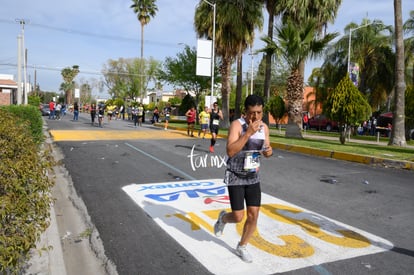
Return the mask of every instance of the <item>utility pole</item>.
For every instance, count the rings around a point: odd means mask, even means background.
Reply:
[[[25,47],[24,27],[26,23],[26,19],[16,19],[14,20],[22,26],[21,43],[21,47],[19,51],[18,52],[18,59],[22,57],[20,56],[23,55],[23,67],[24,71],[23,72],[24,76],[23,95],[23,104],[27,104],[27,92],[28,94],[27,87],[27,50]],[[21,81],[20,79],[19,85],[21,85]]]
[[[17,40],[18,44],[17,61],[17,80],[18,84],[17,95],[17,102],[16,100],[17,105],[21,105],[22,103],[22,90],[21,67],[21,57],[22,39],[21,35],[18,35]]]

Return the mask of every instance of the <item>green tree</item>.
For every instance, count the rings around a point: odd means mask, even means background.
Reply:
[[[67,67],[63,69],[62,68],[61,74],[64,81],[61,85],[61,91],[62,89],[65,93],[65,100],[67,104],[72,104],[73,102],[73,90],[75,87],[74,78],[78,75],[79,71],[79,66],[77,65],[73,65],[71,69],[71,67]]]
[[[394,8],[395,30],[395,45],[396,50],[395,65],[395,94],[394,109],[391,136],[389,141],[389,145],[400,146],[406,147],[405,130],[405,91],[406,87],[405,80],[405,67],[403,29],[402,13],[401,0],[394,0]]]
[[[369,118],[371,112],[371,108],[368,102],[351,80],[348,74],[339,82],[337,87],[330,93],[324,106],[324,113],[331,119],[339,122],[340,128],[342,127],[340,138],[341,143],[344,144],[346,135],[351,126],[359,125],[363,121]]]
[[[279,125],[280,119],[284,116],[286,112],[285,103],[283,99],[280,95],[273,95],[269,100],[266,105],[266,111],[267,111],[272,115],[275,120],[277,125]]]
[[[108,60],[107,64],[104,65],[102,72],[104,76],[104,83],[108,88],[108,93],[114,98],[127,98],[131,99],[142,98],[145,96],[145,92],[152,81],[156,85],[158,78],[158,73],[161,66],[160,62],[152,58],[148,60],[136,58],[131,58],[127,59],[121,58],[117,60]],[[145,77],[141,77],[142,68],[144,68]],[[141,87],[144,87],[144,94],[141,93]]]
[[[413,85],[409,85],[406,90],[405,99],[405,114],[407,114],[405,118],[406,134],[406,138],[410,138],[408,134],[409,129],[414,129],[414,87]]]
[[[80,91],[80,102],[83,106],[83,104],[87,104],[91,102],[92,96],[92,89],[90,85],[86,82],[87,83],[83,83],[82,84],[83,80],[81,80]]]
[[[394,54],[391,47],[392,43],[391,39],[392,27],[384,25],[381,21],[377,20],[371,21],[365,18],[360,25],[353,23],[348,24],[345,28],[345,35],[342,37],[328,49],[328,55],[321,69],[324,81],[324,85],[328,88],[334,88],[347,72],[348,66],[348,59],[354,63],[358,64],[359,72],[358,88],[368,99],[372,107],[384,106],[390,96],[393,89],[394,81]],[[351,48],[349,52],[349,34],[351,32]]]
[[[410,18],[404,23],[403,28],[405,32],[405,34],[410,35],[409,37],[404,40],[404,47],[406,71],[406,80],[407,84],[409,84],[414,85],[414,10],[413,10],[411,11],[410,12]]]
[[[328,23],[333,23],[336,16],[339,8],[343,0],[279,0],[276,10],[280,12],[283,22],[292,21],[297,25],[306,24],[310,19],[316,23],[316,28],[315,35],[321,37],[326,33],[326,28]],[[301,60],[299,64],[299,72],[302,77],[302,81],[304,76],[305,60]]]
[[[178,88],[182,88],[189,93],[191,91],[195,93],[195,103],[198,107],[200,100],[201,96],[204,90],[208,89],[210,83],[206,77],[196,75],[196,61],[197,55],[195,47],[191,48],[187,44],[182,52],[178,53],[176,57],[167,57],[164,62],[163,67],[159,72],[159,79],[167,82],[173,85]],[[214,79],[220,80],[218,77]]]
[[[158,9],[156,5],[156,0],[132,0],[133,4],[129,7],[132,8],[134,12],[137,16],[138,21],[140,22],[141,28],[141,60],[145,59],[144,58],[144,26],[148,24],[150,21],[152,16],[153,18],[158,10]],[[141,71],[142,79],[144,76],[144,67],[141,67]],[[143,92],[144,86],[140,86],[140,93],[142,96]],[[143,80],[141,84],[143,84]]]
[[[183,99],[179,107],[179,115],[184,115],[192,106],[196,107],[194,100],[194,98],[188,94],[187,94]]]
[[[231,71],[231,67],[236,58],[239,53],[244,51],[254,41],[254,30],[261,27],[263,23],[262,2],[257,0],[237,0],[233,1],[221,0],[215,1],[216,7],[216,18],[215,49],[217,54],[221,59],[220,71],[222,76],[222,86],[221,90],[222,100],[222,110],[224,118],[223,124],[224,128],[229,126],[229,98],[231,91],[231,82],[232,76]],[[213,26],[213,13],[210,5],[201,0],[196,9],[194,21],[194,25],[197,33],[200,37],[212,38]]]
[[[312,20],[306,23],[298,24],[289,20],[280,26],[276,27],[277,36],[276,41],[272,40],[267,37],[261,38],[266,44],[265,48],[260,51],[271,52],[280,54],[289,66],[290,72],[287,83],[288,117],[289,117],[286,132],[286,137],[297,137],[302,138],[301,126],[302,124],[303,86],[303,78],[299,72],[300,64],[305,60],[309,58],[313,58],[321,55],[323,50],[330,41],[338,35],[336,34],[326,34],[323,38],[318,38],[315,34],[317,27],[316,22]]]

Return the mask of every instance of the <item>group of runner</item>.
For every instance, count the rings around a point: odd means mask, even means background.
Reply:
[[[223,120],[223,116],[222,112],[219,108],[217,102],[215,102],[210,110],[206,105],[203,111],[199,115],[199,119],[201,127],[198,133],[198,138],[202,132],[203,134],[202,138],[204,139],[208,129],[210,129],[211,137],[209,150],[212,154],[214,151],[214,145],[215,145],[219,129],[220,120]],[[197,113],[194,106],[193,106],[186,112],[185,116],[187,117],[187,135],[194,137],[194,129],[196,118]],[[168,127],[168,121],[167,124]]]

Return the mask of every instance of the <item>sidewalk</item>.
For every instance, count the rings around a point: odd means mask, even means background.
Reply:
[[[55,179],[55,184],[52,191],[52,195],[55,199],[55,203],[50,210],[50,225],[47,230],[43,233],[37,245],[37,249],[32,251],[30,260],[24,274],[52,275],[105,274],[113,275],[118,274],[115,265],[106,258],[102,242],[96,229],[92,223],[83,202],[77,195],[70,177],[67,171],[62,165],[54,166],[53,175]],[[47,121],[44,120],[44,127],[46,138],[45,146],[51,149],[55,161],[58,162],[64,157],[54,145],[47,131]]]

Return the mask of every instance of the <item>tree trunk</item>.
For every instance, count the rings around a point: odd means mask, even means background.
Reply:
[[[144,25],[145,24],[141,23],[141,67],[140,65],[141,73],[141,78],[140,89],[140,93],[141,103],[143,102],[144,94],[143,88],[144,82],[144,64],[143,60],[144,54]]]
[[[269,101],[271,96],[270,94],[271,74],[272,58],[272,54],[268,53],[266,53],[265,62],[266,62],[265,66],[265,70],[264,89],[265,103]],[[268,25],[268,32],[267,34],[270,39],[273,40],[274,17],[273,12],[272,15],[270,10],[268,10],[269,14]],[[265,112],[263,120],[269,125],[269,113]],[[269,7],[269,9],[274,10],[274,7]]]
[[[402,15],[401,0],[394,0],[395,31],[396,56],[395,75],[395,98],[393,118],[393,123],[390,141],[389,140],[389,145],[406,146],[405,131],[405,90],[406,86],[404,76],[404,71],[405,67],[404,62],[404,55],[403,32]]]
[[[237,84],[236,89],[235,108],[234,118],[239,118],[241,115],[241,109],[240,107],[242,103],[242,82],[243,78],[242,61],[242,54],[241,51],[238,55],[237,60]]]
[[[303,93],[303,77],[300,75],[298,70],[294,70],[291,74],[288,79],[287,90],[288,110],[288,124],[286,130],[285,136],[290,137],[303,138],[301,128],[302,130],[302,115]]]
[[[226,128],[230,127],[229,126],[229,97],[231,90],[231,67],[232,61],[230,57],[223,57],[221,69],[222,79],[222,87],[221,91],[222,99],[222,106],[223,120],[221,123],[221,127]]]

